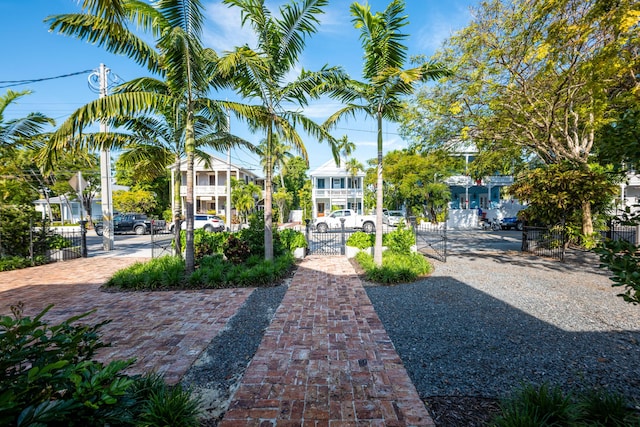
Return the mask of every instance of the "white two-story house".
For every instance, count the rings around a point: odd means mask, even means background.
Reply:
[[[328,214],[333,208],[348,209],[352,209],[360,214],[363,213],[364,191],[363,192],[365,172],[360,171],[354,176],[348,172],[345,166],[346,161],[341,161],[341,166],[337,166],[333,159],[309,173],[312,181],[312,193],[313,215],[314,218]]]
[[[213,213],[226,216],[227,204],[232,208],[230,194],[230,179],[233,178],[247,183],[251,182],[264,189],[264,179],[249,170],[227,162],[214,156],[210,156],[209,167],[201,160],[195,159],[194,164],[194,213]],[[186,159],[183,159],[180,166],[181,179],[180,194],[182,201],[182,209],[184,214],[187,191],[186,180]],[[168,167],[171,171],[171,189],[172,211],[175,211],[174,201],[175,165]]]

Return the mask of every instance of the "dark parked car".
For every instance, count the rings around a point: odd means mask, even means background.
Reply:
[[[507,218],[502,218],[499,223],[501,228],[504,229],[514,229],[520,231],[522,231],[523,227],[523,222],[516,217],[505,217]]]

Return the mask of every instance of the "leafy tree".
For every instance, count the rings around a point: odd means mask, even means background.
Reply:
[[[291,203],[291,206],[295,209],[301,208],[304,204],[299,193],[309,180],[307,173],[309,169],[308,163],[302,158],[297,156],[290,159],[287,163],[286,168],[286,173],[284,174],[284,186],[293,196]]]
[[[0,96],[0,149],[6,150],[28,145],[32,142],[34,138],[40,135],[46,125],[55,125],[54,121],[40,113],[35,112],[29,114],[25,117],[13,119],[5,120],[5,111],[10,105],[20,98],[31,93],[31,91],[26,91],[16,92],[9,89],[4,95]]]
[[[418,83],[444,76],[448,72],[438,63],[425,63],[410,69],[403,69],[406,61],[406,47],[401,43],[408,35],[401,33],[401,28],[408,24],[407,17],[404,13],[404,0],[392,0],[384,12],[372,13],[368,4],[364,5],[355,2],[351,5],[350,10],[355,28],[360,30],[360,36],[365,60],[363,72],[364,82],[353,80],[332,88],[332,95],[347,105],[328,118],[324,125],[328,128],[334,127],[341,118],[363,113],[377,121],[377,141],[378,155],[376,189],[376,241],[374,251],[374,261],[378,266],[382,266],[382,225],[383,191],[383,120],[398,121],[400,111],[403,109],[403,98],[413,93]]]
[[[165,0],[150,4],[133,0],[87,0],[82,4],[88,13],[60,15],[47,18],[51,30],[99,44],[114,54],[125,54],[147,68],[149,72],[159,74],[164,80],[143,77],[127,83],[114,93],[90,103],[73,113],[58,130],[50,148],[52,153],[65,146],[70,136],[76,136],[71,141],[77,144],[86,144],[100,148],[112,146],[119,138],[111,134],[98,134],[82,137],[83,126],[101,119],[116,124],[124,119],[146,114],[157,114],[169,119],[168,123],[185,133],[182,140],[187,163],[186,230],[185,271],[190,274],[194,269],[193,216],[194,212],[193,173],[198,123],[196,116],[202,115],[220,124],[226,123],[226,115],[220,103],[208,98],[209,91],[223,86],[228,83],[214,72],[218,57],[212,50],[203,48],[200,39],[204,17],[201,2],[197,0]],[[227,148],[232,144],[222,128],[218,148]],[[151,46],[145,41],[149,35],[156,40],[156,46]],[[168,111],[181,111],[172,117]],[[135,30],[129,27],[135,25]]]
[[[300,204],[297,206],[303,210],[303,221],[308,219],[311,220],[312,218],[313,207],[312,204],[312,190],[311,181],[307,180],[300,189],[296,193]]]
[[[610,176],[601,168],[594,166],[587,170],[566,162],[559,164],[554,164],[532,170],[517,177],[516,181],[510,188],[510,192],[516,197],[529,203],[524,213],[528,221],[537,222],[547,225],[561,225],[580,224],[582,220],[582,208],[587,200],[593,207],[595,212],[603,212],[609,205],[617,190],[617,186],[611,182]],[[592,236],[582,234],[584,239]]]
[[[410,152],[406,151],[392,151],[384,157],[386,176],[385,180],[396,189],[398,197],[410,212],[416,211],[436,222],[439,213],[443,212],[451,198],[451,194],[447,185],[438,181],[454,174],[459,166],[459,159],[449,156],[446,152],[438,151],[423,155]]]
[[[422,94],[405,121],[404,133],[414,136],[414,143],[440,147],[453,142],[471,140],[485,153],[493,152],[492,158],[501,157],[507,161],[495,165],[505,171],[513,159],[536,157],[546,164],[570,162],[584,169],[586,176],[598,129],[606,123],[611,92],[619,82],[619,77],[632,71],[637,58],[632,60],[628,43],[636,37],[638,17],[634,0],[609,1],[605,0],[508,1],[490,0],[481,3],[474,13],[474,21],[447,41],[437,58],[455,65],[456,74]],[[589,236],[593,230],[590,200],[583,199],[582,214],[582,233]]]
[[[274,16],[266,7],[263,0],[224,0],[225,4],[237,7],[242,11],[242,24],[249,24],[257,35],[257,47],[253,49],[246,45],[239,47],[221,59],[219,69],[223,75],[234,79],[239,94],[248,99],[256,100],[256,104],[251,105],[238,102],[225,102],[226,106],[240,119],[245,120],[251,130],[265,132],[266,158],[264,213],[265,260],[273,260],[272,201],[272,158],[276,134],[282,143],[290,143],[303,159],[307,159],[306,148],[295,126],[301,125],[305,132],[321,141],[333,141],[332,136],[324,129],[295,109],[306,106],[310,97],[319,95],[320,83],[342,79],[342,72],[336,68],[323,67],[319,72],[302,71],[296,79],[291,82],[290,76],[305,45],[305,38],[315,32],[322,9],[329,2],[325,0],[306,0],[300,4],[292,1],[279,9],[279,17]],[[334,157],[338,154],[332,146]],[[287,106],[295,107],[289,110]]]
[[[148,213],[152,211],[156,204],[156,197],[154,193],[146,190],[139,190],[127,191],[122,190],[118,191],[115,191],[113,195],[113,203],[114,209],[120,212]]]

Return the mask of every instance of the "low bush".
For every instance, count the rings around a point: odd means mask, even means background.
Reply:
[[[306,240],[305,235],[301,232],[296,230],[290,229],[286,229],[279,231],[280,239],[281,243],[287,250],[292,251],[299,248],[308,248],[308,244]]]
[[[406,228],[402,225],[398,225],[398,227],[393,232],[386,234],[387,238],[385,246],[387,246],[389,251],[398,254],[403,254],[407,255],[411,253],[411,248],[415,243],[415,237],[412,229]]]
[[[29,267],[35,265],[39,265],[46,264],[48,261],[46,257],[40,255],[33,258],[34,259],[32,263],[31,259],[18,256],[0,257],[0,271],[7,271],[19,269]]]
[[[224,246],[230,235],[230,232],[210,232],[203,229],[196,229],[194,232],[194,258],[196,262],[206,256],[223,253]],[[183,251],[186,246],[186,230],[181,230],[180,238],[181,240],[181,247]]]
[[[570,393],[565,393],[558,387],[553,387],[547,384],[537,386],[525,384],[511,396],[502,400],[501,405],[501,414],[494,418],[490,425],[497,427],[524,426],[621,426],[639,425],[640,417],[638,413],[622,395],[612,393],[596,392],[591,392],[574,395]]]
[[[114,287],[126,290],[148,290],[171,289],[179,288],[183,286],[186,280],[185,271],[185,262],[181,258],[170,256],[164,256],[145,262],[137,262],[126,268],[118,271],[105,283],[105,287]]]
[[[432,266],[421,254],[415,253],[403,254],[386,250],[383,254],[383,263],[381,267],[376,265],[371,255],[364,252],[360,252],[356,255],[355,259],[365,271],[366,280],[382,284],[390,284],[405,283],[414,281],[419,277],[429,274],[432,270]]]
[[[375,235],[367,233],[360,231],[354,233],[347,239],[346,244],[348,246],[355,247],[359,249],[365,249],[374,246],[375,240]]]
[[[185,273],[185,261],[176,257],[168,256],[157,258],[147,262],[138,262],[115,273],[106,283],[104,287],[118,288],[124,290],[138,290],[201,289],[243,287],[268,285],[278,281],[288,274],[295,262],[291,254],[287,253],[276,258],[272,261],[266,261],[261,257],[255,255],[249,256],[241,264],[235,264],[225,260],[221,254],[207,256],[201,259],[195,271],[188,277]]]
[[[57,325],[50,326],[41,319],[53,306],[48,307],[33,318],[23,316],[23,305],[11,306],[13,316],[0,316],[0,415],[0,425],[33,426],[57,425],[76,426],[139,426],[196,426],[199,401],[192,398],[189,393],[167,385],[159,375],[131,377],[124,374],[123,370],[131,365],[135,359],[113,361],[106,365],[92,359],[98,349],[107,346],[100,340],[99,329],[109,321],[87,326],[78,322],[92,312],[70,318]]]

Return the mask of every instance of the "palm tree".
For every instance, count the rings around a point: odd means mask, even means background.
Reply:
[[[406,47],[400,42],[408,36],[401,33],[400,29],[408,23],[404,10],[404,0],[393,0],[382,13],[371,14],[370,5],[364,5],[354,2],[350,8],[355,28],[361,31],[360,37],[364,52],[365,62],[363,72],[364,82],[352,80],[343,85],[335,85],[330,94],[347,104],[327,119],[323,126],[329,129],[336,125],[339,120],[345,116],[350,115],[355,117],[357,113],[363,113],[377,120],[377,152],[376,203],[376,233],[374,253],[374,260],[378,266],[382,264],[383,163],[383,145],[382,128],[383,120],[398,121],[400,112],[403,107],[402,98],[413,93],[418,83],[445,76],[449,72],[437,63],[425,63],[414,68],[403,69],[406,59]]]
[[[15,101],[21,97],[30,94],[32,91],[26,91],[16,92],[9,89],[4,95],[0,96],[0,149],[12,149],[24,145],[28,145],[33,138],[40,135],[43,131],[45,125],[55,125],[54,121],[40,113],[35,112],[27,115],[26,117],[8,120],[4,121],[4,114],[6,109]]]
[[[256,202],[256,198],[260,196],[262,192],[259,186],[253,183],[245,183],[232,177],[231,181],[231,185],[233,189],[232,198],[233,204],[236,208],[240,217],[241,217],[246,224],[246,221],[249,213],[255,208]]]
[[[224,103],[238,118],[246,121],[250,130],[264,132],[266,141],[266,157],[264,213],[265,227],[265,259],[273,260],[272,201],[272,159],[275,134],[282,141],[289,144],[306,159],[306,148],[295,126],[301,125],[305,132],[320,141],[329,140],[335,158],[337,153],[330,134],[299,111],[292,109],[306,106],[310,97],[321,95],[317,90],[322,82],[344,80],[344,75],[339,68],[324,67],[318,72],[303,71],[293,82],[288,79],[305,44],[305,37],[315,32],[319,15],[329,0],[304,0],[302,4],[290,3],[280,8],[279,17],[274,17],[266,7],[263,0],[224,0],[225,4],[240,7],[242,14],[242,23],[251,25],[257,36],[257,46],[255,50],[247,46],[238,47],[220,59],[220,71],[225,76],[234,78],[238,93],[246,99],[257,100],[258,104],[252,105],[235,102]]]
[[[341,157],[348,158],[352,154],[356,147],[355,143],[349,140],[347,135],[345,135],[338,140],[337,144],[339,153]],[[336,165],[340,167],[340,164]]]
[[[352,158],[347,161],[345,166],[348,174],[351,178],[351,185],[354,190],[354,199],[357,204],[357,199],[355,196],[355,185],[354,187],[356,176],[357,178],[358,173],[364,169],[363,165],[355,158]]]
[[[58,130],[51,146],[52,152],[65,146],[72,135],[79,144],[87,143],[96,148],[105,148],[115,143],[113,136],[96,134],[89,138],[80,138],[83,127],[92,122],[110,120],[116,121],[122,117],[135,117],[141,114],[164,114],[168,111],[183,111],[184,151],[187,163],[186,230],[185,270],[188,274],[194,270],[194,252],[193,231],[194,221],[193,172],[196,149],[196,116],[200,114],[220,123],[224,123],[225,113],[220,104],[207,97],[210,88],[220,88],[226,83],[213,78],[219,76],[214,73],[217,56],[213,51],[202,47],[200,37],[203,20],[202,6],[199,0],[160,0],[151,4],[134,0],[84,0],[83,5],[89,13],[60,15],[47,18],[51,30],[102,45],[110,52],[127,55],[153,73],[158,73],[164,80],[141,78],[125,84],[126,89],[92,102],[74,112]],[[152,35],[156,40],[155,47],[148,45],[142,37],[138,36],[139,32]],[[232,141],[219,137],[220,149],[228,148]],[[129,28],[129,24],[133,24],[135,31]]]
[[[261,158],[261,163],[266,174],[267,169],[271,167],[272,175],[277,170],[280,176],[281,187],[285,187],[284,180],[284,174],[288,160],[294,157],[294,154],[290,151],[292,148],[289,144],[283,143],[280,139],[277,134],[273,135],[271,145],[269,146],[267,139],[263,139],[258,146],[256,152]],[[308,159],[305,152],[303,159],[308,163]],[[267,159],[269,159],[271,163],[267,165]],[[266,152],[270,149],[270,153]]]

